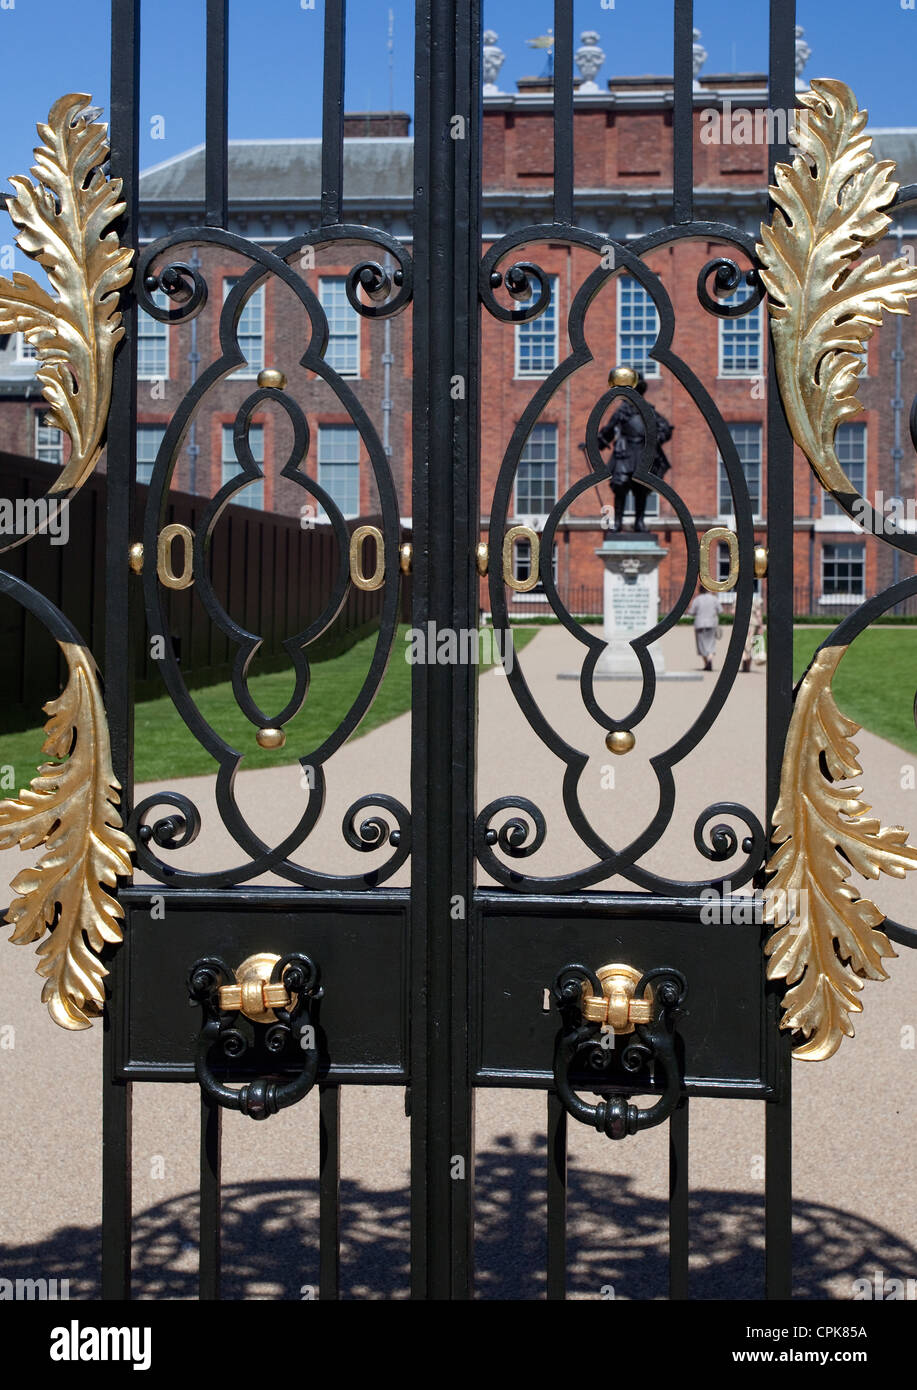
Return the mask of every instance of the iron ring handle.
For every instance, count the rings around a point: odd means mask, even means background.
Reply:
[[[294,952],[277,963],[272,973],[272,981],[284,981],[297,998],[290,1009],[277,1008],[278,1023],[303,1050],[303,1066],[297,1075],[284,1081],[257,1078],[235,1089],[218,1080],[210,1067],[209,1054],[227,1031],[236,1014],[227,1015],[219,1008],[219,987],[221,977],[231,981],[235,975],[220,958],[212,957],[198,961],[190,973],[189,988],[192,1001],[202,1004],[206,1019],[199,1035],[195,1056],[195,1074],[202,1091],[211,1101],[225,1108],[239,1111],[256,1120],[261,1120],[302,1100],[315,1085],[320,1064],[315,1027],[312,1021],[312,1005],[321,997],[320,972],[309,957]],[[313,1036],[302,1037],[308,1027]]]
[[[555,1089],[567,1113],[580,1122],[591,1126],[611,1139],[620,1139],[663,1123],[675,1110],[681,1095],[682,1082],[670,1017],[683,1000],[687,991],[686,982],[680,972],[664,967],[649,971],[642,977],[635,991],[635,997],[641,997],[651,982],[658,981],[652,1022],[635,1024],[637,1039],[625,1049],[622,1059],[624,1066],[635,1070],[642,1055],[653,1060],[662,1073],[663,1092],[652,1106],[641,1108],[633,1104],[626,1095],[604,1098],[593,1104],[582,1100],[569,1081],[569,1068],[581,1047],[598,1036],[601,1025],[592,1021],[561,1029],[556,1040],[553,1068]],[[589,977],[593,973],[583,966],[572,966],[560,972],[557,980],[568,985],[565,999],[556,987],[555,992],[562,1010],[570,1008],[570,984],[579,970]]]

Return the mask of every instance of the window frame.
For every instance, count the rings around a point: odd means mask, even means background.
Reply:
[[[543,313],[536,318],[525,322],[515,323],[514,346],[514,379],[543,379],[556,369],[559,359],[559,290],[560,278],[558,274],[547,272],[546,277],[550,283],[551,297]],[[549,313],[553,314],[553,328],[552,365],[535,370],[523,367],[520,360],[520,346],[527,333],[534,334]],[[518,301],[521,307],[533,300],[535,294],[530,294],[528,301]],[[539,331],[546,336],[544,328]]]
[[[350,379],[361,379],[362,351],[361,333],[362,319],[346,297],[346,276],[325,275],[318,278],[318,299],[329,322],[329,336],[325,359],[329,366],[343,378]],[[351,334],[333,333],[327,307],[322,296],[324,285],[340,286],[343,292],[344,302],[353,316],[355,332]],[[329,353],[335,338],[346,341],[354,337],[356,345],[356,370],[345,370],[330,360]]]
[[[756,466],[758,471],[757,484],[757,511],[753,505],[752,514],[754,521],[762,521],[763,489],[764,442],[762,422],[753,420],[743,421],[726,421],[727,429],[736,444],[733,428],[755,429],[757,433],[758,455]],[[735,516],[733,508],[728,511],[722,509],[724,491],[729,494],[730,504],[733,501],[722,456],[718,453],[716,515],[722,521]],[[748,476],[745,462],[739,454],[739,463],[748,482]],[[739,453],[737,445],[735,452]]]
[[[155,422],[138,422],[136,429],[136,482],[145,485],[149,485],[156,459],[166,431],[167,425]],[[140,460],[140,446],[141,432],[147,438],[152,431],[159,431],[159,438],[151,460]],[[144,478],[140,477],[140,468],[150,467],[150,477]]]
[[[233,475],[241,472],[242,466],[236,455],[234,444],[234,424],[223,422],[221,426],[221,487],[227,483]],[[233,495],[229,500],[229,505],[242,506],[255,510],[265,511],[264,482],[263,470],[261,479],[249,479],[241,492]],[[257,429],[260,442],[260,459],[256,448],[252,447],[252,456],[263,468],[264,460],[264,424],[260,421],[252,421],[249,427],[249,445],[253,445],[252,435]],[[251,502],[246,496],[253,488],[260,491],[260,502]],[[233,473],[227,475],[227,467],[233,464]],[[230,457],[226,457],[227,441],[231,452]]]
[[[843,432],[847,435],[854,430],[862,432],[862,460],[850,460],[842,461],[838,454],[838,461],[849,477],[847,463],[854,462],[858,465],[862,463],[863,484],[859,489],[861,495],[865,497],[868,477],[868,450],[869,446],[868,423],[861,420],[843,422],[837,427],[834,444],[836,456],[838,452],[837,447]],[[822,518],[839,518],[845,525],[850,521],[848,516],[829,493],[822,489]],[[850,481],[856,486],[855,479],[851,476]]]
[[[168,322],[159,321],[138,307],[137,324],[137,344],[138,358],[137,381],[166,381],[170,379],[170,335]],[[144,339],[164,342],[165,356],[165,371],[161,373],[141,371],[140,357]],[[163,290],[155,290],[151,298],[160,307],[168,307],[169,303],[168,297]],[[152,325],[155,331],[144,333],[140,331],[144,324]]]
[[[254,338],[254,334],[250,333],[243,335],[241,325],[245,314],[256,302],[260,304],[261,316],[260,343],[261,364],[252,367],[247,360],[233,370],[228,379],[255,379],[264,368],[266,363],[266,308],[265,285],[261,285],[248,298],[240,316],[238,337],[240,350],[243,350],[243,337]],[[243,276],[224,274],[222,278],[224,305],[232,289]]]
[[[618,286],[616,298],[616,365],[632,366],[643,375],[647,381],[660,378],[661,374],[660,364],[647,352],[640,363],[635,363],[626,359],[623,352],[625,333],[622,324],[624,290],[625,284],[629,281],[636,285],[645,296],[656,317],[656,328],[652,336],[654,343],[658,340],[660,321],[658,311],[651,296],[635,275],[624,273],[618,277]],[[633,333],[639,331],[630,329],[627,333]]]
[[[513,489],[514,518],[517,524],[522,524],[522,518],[539,518],[548,516],[558,500],[559,430],[557,423],[548,421],[535,426],[527,439],[517,466]],[[523,464],[537,463],[541,464],[547,461],[543,459],[525,459],[523,456],[530,446],[536,433],[543,430],[553,432],[554,445],[553,464],[553,500],[546,511],[522,510],[519,506],[519,492],[520,474]]]
[[[42,423],[43,419],[51,414],[51,407],[46,405],[33,410],[33,440],[34,456],[38,461],[48,463],[53,466],[63,468],[64,464],[64,432],[55,426],[47,425]],[[57,441],[54,446],[41,443],[40,436],[42,430],[53,432],[57,437]],[[42,448],[48,453],[53,446],[60,456],[53,458],[42,457]]]
[[[356,519],[360,516],[360,497],[362,480],[360,455],[361,443],[360,433],[355,425],[342,422],[318,422],[317,429],[316,452],[317,482],[335,501],[345,520]],[[338,498],[323,478],[323,469],[329,467],[345,467],[354,470],[356,478],[356,510],[352,512],[343,508]],[[353,435],[356,445],[356,456],[355,460],[343,459],[322,459],[323,436],[326,441],[330,433]],[[327,513],[319,506],[319,520],[327,520]]]
[[[859,604],[866,595],[866,548],[864,540],[823,541],[820,556],[820,602],[827,606],[834,604],[847,602],[853,604]],[[860,589],[851,588],[828,591],[825,586],[825,568],[828,550],[835,550],[839,548],[858,552],[858,562],[861,568]],[[848,558],[843,563],[857,563],[854,559]],[[832,562],[837,563],[833,556]]]
[[[721,318],[719,322],[718,335],[718,376],[730,379],[756,379],[764,375],[763,332],[764,319],[761,302],[745,315]],[[756,366],[752,368],[745,367],[738,369],[727,366],[724,353],[725,341],[730,333],[738,333],[754,315],[757,322],[757,345]],[[737,300],[738,290],[732,295],[718,302],[727,305],[742,301]],[[750,298],[753,292],[749,287],[749,293],[743,298]]]

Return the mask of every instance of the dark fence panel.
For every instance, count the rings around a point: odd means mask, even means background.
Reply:
[[[213,534],[210,551],[211,577],[217,594],[234,621],[265,639],[255,665],[260,672],[284,668],[289,661],[281,642],[306,628],[322,611],[331,592],[338,562],[338,545],[329,526],[302,527],[299,519],[230,505]],[[65,519],[67,543],[56,545],[50,535],[38,536],[6,555],[8,571],[23,577],[65,611],[75,624],[104,672],[105,516],[106,475],[92,477],[72,501]],[[42,704],[58,693],[67,670],[55,642],[17,604],[0,603],[0,719],[6,728],[35,722]],[[169,630],[189,687],[196,687],[228,679],[237,648],[210,620],[192,587],[181,591],[163,590]],[[344,650],[377,625],[383,591],[366,592],[351,584],[343,609],[326,634],[310,647],[310,659],[324,660]],[[0,500],[41,499],[59,471],[52,465],[0,451]],[[165,521],[184,524],[194,531],[205,510],[205,498],[171,493]],[[146,639],[137,649],[137,694],[144,699],[164,692]],[[402,576],[402,612],[410,612],[410,576]],[[148,488],[138,484],[138,516],[144,513]],[[348,529],[379,520],[371,517],[348,523]],[[371,568],[374,559],[368,543],[364,563]],[[156,556],[145,556],[145,564],[156,564]]]

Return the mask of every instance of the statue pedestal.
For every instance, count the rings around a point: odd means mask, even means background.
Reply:
[[[658,565],[668,552],[649,533],[619,533],[607,537],[596,553],[604,562],[603,635],[608,646],[596,665],[595,676],[599,679],[642,678],[639,662],[630,642],[656,626],[659,615]],[[664,660],[659,645],[648,648],[657,676],[664,674]]]
[[[668,552],[651,534],[627,532],[610,535],[596,552],[605,565],[603,600],[603,636],[607,645],[594,670],[594,680],[643,680],[643,674],[631,641],[653,629],[659,622],[659,595],[658,566]],[[685,681],[702,680],[702,672],[666,671],[660,645],[655,643],[647,648],[658,680]],[[581,672],[558,672],[558,679],[580,680]]]

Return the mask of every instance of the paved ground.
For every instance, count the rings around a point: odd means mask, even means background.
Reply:
[[[886,983],[868,985],[856,1036],[828,1064],[795,1064],[796,1296],[850,1298],[855,1277],[917,1277],[917,1212],[911,1155],[917,1111],[917,956],[902,950]],[[5,1137],[0,1156],[0,1277],[68,1277],[73,1296],[91,1296],[96,1287],[100,1201],[100,1030],[63,1034],[41,1008],[32,951],[0,945],[0,1105]],[[228,1114],[225,1128],[227,1297],[295,1298],[315,1280],[317,1106],[311,1098],[260,1127]],[[661,1297],[665,1290],[666,1137],[660,1129],[615,1146],[572,1124],[571,1286],[574,1296]],[[763,1107],[746,1101],[692,1101],[693,1296],[757,1298],[762,1290]],[[544,1100],[542,1094],[496,1091],[477,1094],[479,1286],[483,1297],[539,1297],[544,1266]],[[356,1087],[345,1093],[343,1117],[344,1288],[351,1297],[403,1297],[407,1279],[407,1123],[401,1091]],[[135,1257],[139,1290],[147,1297],[194,1297],[197,1092],[191,1085],[135,1087]],[[619,841],[647,818],[647,758],[673,730],[686,729],[716,680],[664,684],[633,752],[615,763],[611,790],[601,733],[581,708],[576,685],[555,676],[578,666],[582,650],[564,631],[548,627],[522,653],[523,668],[547,718],[575,745],[592,753],[583,781],[584,804],[608,838]],[[764,677],[741,673],[726,709],[699,750],[680,765],[678,810],[670,832],[648,860],[658,870],[700,879],[706,864],[692,847],[693,820],[713,800],[737,800],[762,813]],[[533,873],[566,873],[588,859],[561,815],[558,764],[523,722],[502,674],[482,677],[480,802],[515,791],[550,809],[547,841],[527,865]],[[313,838],[309,862],[347,868],[339,831],[343,810],[370,788],[408,799],[409,718],[405,716],[341,750],[324,820]],[[868,799],[886,824],[902,823],[917,836],[917,794],[900,786],[908,755],[870,734],[859,736]],[[299,777],[296,769],[242,773],[240,799],[265,837],[274,840],[295,817]],[[232,862],[230,848],[208,809],[206,778],[180,784],[201,806],[206,828],[186,856],[196,865]],[[886,879],[870,891],[889,916],[915,922],[913,888]],[[677,628],[664,643],[668,669],[696,668],[691,631]],[[599,697],[618,711],[633,699],[635,685],[600,685]],[[0,878],[7,883],[27,858],[12,851],[0,856]],[[17,768],[17,787],[32,773]]]

